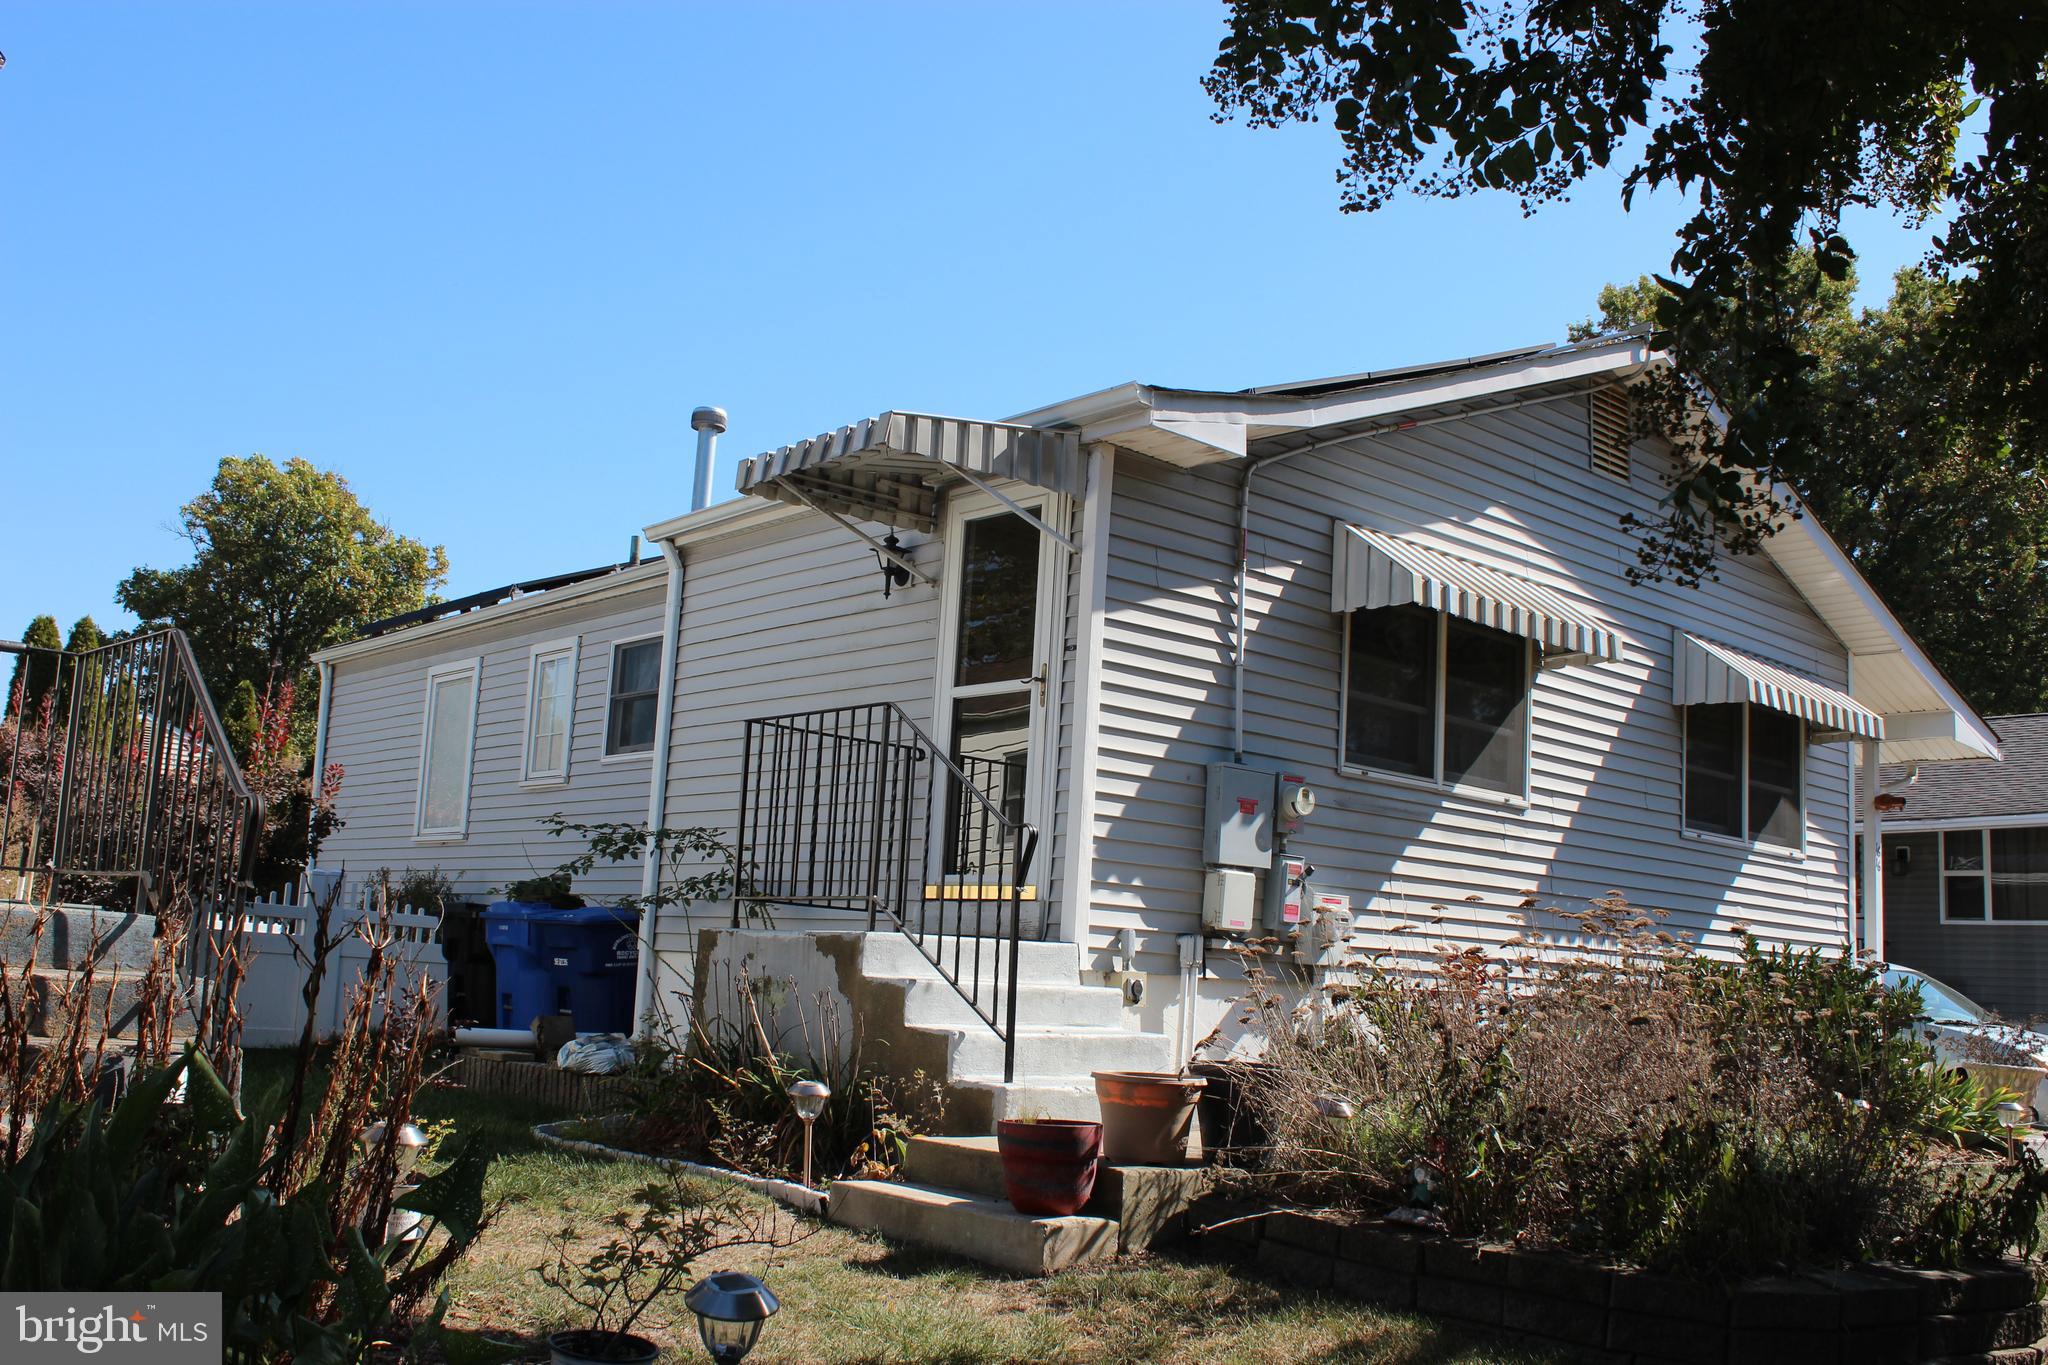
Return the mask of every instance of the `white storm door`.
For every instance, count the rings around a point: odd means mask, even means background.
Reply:
[[[1042,838],[1024,895],[1035,899],[1050,854],[1046,806],[1052,706],[1058,684],[1054,655],[1063,549],[1031,523],[988,495],[974,491],[953,496],[948,507],[935,737],[1007,821],[1034,824]],[[935,878],[946,883],[949,899],[1007,899],[1009,878],[984,809],[970,797],[943,802],[933,813],[943,834],[933,848]],[[1056,499],[1042,493],[1015,500],[1035,516],[1054,525]]]

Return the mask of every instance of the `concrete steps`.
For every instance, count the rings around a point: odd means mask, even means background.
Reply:
[[[1094,1197],[1080,1214],[1064,1217],[1033,1217],[1015,1212],[1003,1196],[1000,1158],[994,1137],[916,1137],[910,1143],[902,1182],[842,1181],[831,1186],[828,1209],[833,1222],[928,1246],[1021,1274],[1040,1275],[1150,1247],[1178,1236],[1185,1210],[1211,1186],[1212,1174],[1207,1168],[1099,1167]]]

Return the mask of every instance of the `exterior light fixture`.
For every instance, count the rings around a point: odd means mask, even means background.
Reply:
[[[1881,792],[1874,797],[1873,806],[1877,812],[1887,814],[1896,813],[1905,809],[1907,802],[1906,797],[1897,793]]]
[[[911,578],[910,570],[902,563],[885,555],[879,549],[875,552],[884,582],[884,596],[886,600],[895,588],[908,586]],[[900,557],[904,548],[898,536],[893,531],[885,536],[882,545],[891,555]]]
[[[760,1279],[746,1273],[730,1272],[711,1275],[688,1291],[684,1303],[697,1317],[700,1337],[712,1360],[722,1365],[735,1365],[752,1350],[768,1317],[779,1311],[779,1301]]]
[[[1335,1119],[1348,1119],[1354,1116],[1354,1108],[1350,1102],[1341,1098],[1326,1095],[1317,1097],[1313,1103],[1314,1110],[1323,1117]]]
[[[831,1095],[830,1087],[819,1081],[806,1079],[792,1083],[787,1092],[797,1115],[804,1125],[803,1184],[806,1189],[813,1189],[812,1178],[813,1127]]]
[[[2007,1101],[1996,1106],[1997,1119],[2007,1129],[2019,1128],[2025,1121],[2026,1111],[2025,1106],[2017,1102]]]

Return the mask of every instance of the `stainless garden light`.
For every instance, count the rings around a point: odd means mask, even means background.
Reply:
[[[685,1305],[696,1315],[701,1339],[712,1359],[720,1365],[737,1365],[755,1346],[765,1321],[780,1309],[777,1298],[758,1277],[738,1272],[713,1274],[693,1287],[685,1297]]]
[[[394,1140],[394,1161],[398,1184],[393,1198],[401,1198],[415,1188],[413,1177],[431,1141],[424,1130],[414,1123],[408,1122],[400,1126]],[[400,1238],[409,1242],[424,1238],[427,1230],[422,1215],[414,1211],[394,1208],[387,1219],[385,1238]],[[388,1125],[380,1120],[364,1128],[359,1143],[366,1159],[372,1157],[385,1143]]]
[[[829,1087],[822,1082],[814,1080],[799,1080],[791,1085],[787,1092],[797,1115],[804,1126],[803,1184],[806,1189],[812,1189],[812,1145],[813,1126],[831,1095]]]

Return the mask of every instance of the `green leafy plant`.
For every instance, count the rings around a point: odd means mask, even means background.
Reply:
[[[578,908],[585,904],[584,899],[572,891],[571,876],[565,871],[557,871],[511,882],[501,889],[501,894],[509,901],[527,904],[543,904],[558,908]]]
[[[672,1174],[667,1180],[643,1186],[632,1203],[604,1220],[609,1231],[592,1252],[572,1259],[578,1235],[574,1226],[565,1226],[554,1236],[552,1257],[533,1268],[541,1280],[581,1307],[590,1326],[570,1333],[579,1355],[632,1359],[638,1342],[630,1334],[652,1305],[678,1288],[705,1255],[749,1246],[784,1248],[810,1235],[788,1223],[770,1206],[751,1204],[730,1188],[711,1195],[702,1183]]]

